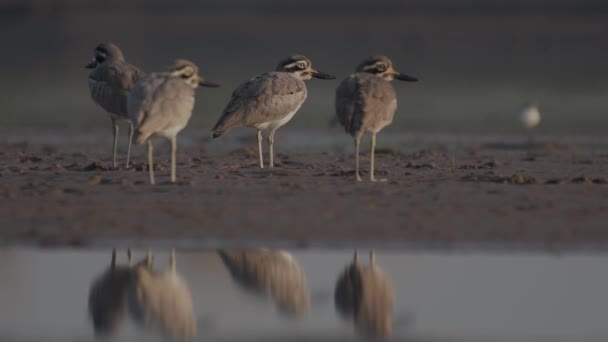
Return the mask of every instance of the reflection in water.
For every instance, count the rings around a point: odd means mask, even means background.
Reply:
[[[125,317],[126,309],[126,292],[131,279],[131,254],[129,249],[128,254],[128,266],[116,266],[116,252],[115,248],[112,252],[110,267],[99,276],[94,282],[90,290],[88,305],[89,310],[93,323],[95,334],[99,336],[103,336],[115,333],[120,327]]]
[[[281,250],[255,249],[257,250],[219,250],[219,254],[234,280],[241,286],[248,290],[267,295],[272,298],[280,312],[296,316],[300,316],[310,311],[310,297],[306,281],[306,276],[301,266],[295,258],[288,252]]]
[[[168,337],[188,341],[193,340],[197,333],[197,329],[192,297],[190,289],[185,280],[178,274],[176,269],[175,250],[171,249],[169,271],[157,272],[152,271],[152,257],[150,252],[148,256],[146,266],[138,267],[134,270],[133,279],[128,294],[129,308],[134,319],[144,327],[157,330]]]
[[[608,316],[608,275],[605,271],[608,255],[563,254],[559,256],[543,253],[490,252],[382,251],[375,250],[378,266],[388,273],[395,292],[392,330],[390,341],[441,342],[539,342],[608,341],[608,327],[605,323]],[[311,294],[310,313],[299,318],[286,320],[274,305],[260,305],[260,299],[243,292],[216,251],[192,251],[176,254],[179,261],[179,272],[192,292],[193,307],[197,317],[197,341],[221,342],[234,341],[299,341],[354,340],[362,331],[354,326],[355,310],[345,322],[336,312],[336,304],[333,299],[338,274],[352,261],[352,251],[296,249],[288,251],[306,273],[306,286]],[[99,274],[107,274],[112,250],[56,250],[17,248],[9,251],[0,249],[0,254],[7,260],[0,260],[0,342],[96,342],[93,327],[87,313],[92,281],[102,279]],[[129,310],[129,289],[127,289],[127,311],[117,331],[110,333],[113,342],[147,341],[158,342],[167,340],[159,331],[159,326],[139,325]],[[116,268],[128,266],[123,252],[119,250],[115,263]],[[169,250],[154,252],[155,260],[169,261]],[[361,269],[368,266],[368,255],[360,253],[358,262]],[[312,300],[321,293],[323,300]],[[145,260],[136,267],[146,267]],[[361,276],[361,284],[368,278]],[[134,251],[134,257],[143,251]]]
[[[370,251],[370,265],[366,267],[360,263],[356,251],[352,263],[348,265],[339,277],[335,289],[334,296],[336,309],[345,319],[353,321],[357,330],[363,335],[375,337],[389,337],[392,332],[392,319],[394,300],[394,290],[390,279],[375,263],[374,251]]]

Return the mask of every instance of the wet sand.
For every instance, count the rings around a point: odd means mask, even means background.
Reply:
[[[482,141],[468,136],[457,137],[458,144],[429,143],[430,138],[421,143],[397,141],[389,147],[381,146],[377,154],[377,176],[389,178],[384,184],[367,182],[368,157],[366,145],[362,159],[364,182],[354,181],[354,161],[348,137],[338,134],[339,144],[314,145],[323,139],[311,139],[309,143],[288,142],[289,131],[278,132],[276,169],[258,169],[255,141],[244,135],[235,134],[223,140],[210,140],[190,132],[182,137],[178,154],[178,184],[169,184],[169,154],[165,141],[156,141],[156,186],[149,185],[143,147],[135,146],[133,168],[112,170],[110,160],[111,132],[84,133],[70,129],[45,134],[36,131],[6,132],[0,149],[0,239],[6,243],[86,244],[97,239],[275,239],[302,242],[321,240],[455,242],[500,242],[605,244],[608,240],[608,146],[576,144],[542,140],[531,144],[523,141],[499,139]],[[124,164],[124,137],[121,138],[119,161]],[[18,143],[12,137],[21,137],[30,143]],[[452,150],[455,163],[452,171]]]

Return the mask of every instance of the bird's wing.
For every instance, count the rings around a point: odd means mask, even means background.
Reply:
[[[153,74],[139,81],[131,92],[129,98],[129,117],[136,127],[138,136],[137,141],[143,143],[150,136],[154,133],[168,128],[177,117],[187,120],[191,114],[194,104],[193,90],[180,80],[173,79],[166,74]]]
[[[337,114],[345,128],[347,132],[354,136],[363,133],[373,125],[374,121],[379,120],[392,120],[396,107],[396,96],[393,87],[389,82],[375,76],[366,74],[358,73],[351,76],[343,82],[337,90],[336,105]]]
[[[307,96],[307,91],[303,81],[285,73],[276,72],[272,72],[255,77],[240,85],[234,92],[222,115],[214,127],[212,131],[222,133],[239,126],[249,126],[255,124],[268,122],[282,119],[285,115],[298,109]]]
[[[145,75],[141,70],[134,66],[125,62],[118,62],[94,69],[89,76],[89,82],[92,98],[103,108],[110,113],[127,116],[127,99],[129,92],[140,78]]]

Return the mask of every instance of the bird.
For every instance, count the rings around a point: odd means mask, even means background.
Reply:
[[[390,279],[375,262],[375,257],[373,249],[370,253],[370,265],[366,267],[359,262],[356,251],[353,261],[339,276],[335,287],[334,298],[336,308],[343,318],[353,321],[357,330],[363,335],[373,337],[389,337],[392,333],[392,320],[394,301],[394,290]]]
[[[112,167],[117,168],[116,158],[118,139],[119,121],[126,121],[129,125],[128,144],[126,166],[128,168],[130,164],[130,160],[133,131],[133,126],[131,122],[128,118],[127,107],[127,98],[130,91],[137,81],[144,76],[144,72],[132,64],[127,63],[121,50],[116,44],[109,43],[100,43],[95,47],[93,60],[84,67],[92,70],[89,74],[88,81],[91,96],[94,102],[107,112],[111,120],[114,138],[113,145]]]
[[[314,77],[320,79],[335,79],[335,77],[325,73],[313,70],[311,60],[302,55],[292,55],[279,62],[274,72],[265,73],[250,79],[237,87],[219,119],[212,129],[214,138],[218,138],[227,132],[237,127],[254,127],[257,131],[257,137],[260,169],[264,167],[262,148],[262,131],[268,130],[269,134],[267,138],[269,151],[269,167],[274,168],[274,137],[276,130],[290,121],[305,101],[307,96],[307,89],[304,81]]]
[[[337,88],[335,97],[336,117],[347,133],[354,137],[356,165],[355,172],[357,181],[361,181],[359,170],[359,147],[361,137],[366,133],[371,134],[370,181],[387,181],[384,179],[376,179],[374,172],[376,137],[377,133],[392,122],[397,106],[397,100],[394,88],[390,82],[394,79],[411,82],[417,82],[417,78],[403,74],[394,69],[392,61],[387,57],[380,54],[366,59],[356,68],[356,72],[344,79]]]
[[[126,297],[127,291],[131,278],[131,253],[130,248],[127,252],[128,258],[128,266],[116,266],[116,249],[112,249],[111,266],[94,281],[89,293],[88,308],[93,324],[94,331],[96,336],[107,336],[116,332],[120,327],[126,315],[127,307]]]
[[[537,102],[534,101],[527,104],[521,111],[519,115],[519,119],[522,124],[525,128],[530,129],[536,127],[540,123],[541,119],[539,108]]]
[[[140,79],[133,88],[128,98],[128,112],[130,120],[135,126],[135,139],[138,144],[147,143],[148,165],[151,184],[155,184],[153,165],[153,150],[152,137],[166,137],[171,143],[171,182],[176,183],[176,152],[177,146],[176,137],[179,132],[186,127],[191,116],[195,100],[195,90],[198,86],[213,87],[218,87],[218,84],[204,80],[198,73],[198,68],[193,62],[182,59],[177,59],[167,72],[152,73]]]
[[[148,255],[147,262],[134,270],[134,277],[130,288],[128,297],[129,311],[136,322],[146,328],[156,329],[167,337],[184,341],[192,341],[197,335],[197,326],[191,292],[187,283],[176,270],[176,264],[175,249],[171,249],[169,262],[170,266],[169,270],[162,272],[155,272],[151,269],[152,263],[151,251]]]
[[[302,316],[310,311],[310,297],[306,281],[306,275],[299,263],[291,254],[283,250],[254,249],[250,250],[219,250],[218,254],[235,282],[243,288],[251,292],[268,296],[272,299],[280,312],[290,316]]]

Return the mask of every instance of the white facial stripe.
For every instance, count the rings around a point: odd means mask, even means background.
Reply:
[[[371,70],[375,70],[376,68],[376,64],[372,65],[367,65],[363,67],[363,70],[366,71]]]
[[[290,69],[296,66],[301,63],[304,63],[306,66],[306,62],[302,60],[298,61],[288,64],[283,67],[286,69]]]

